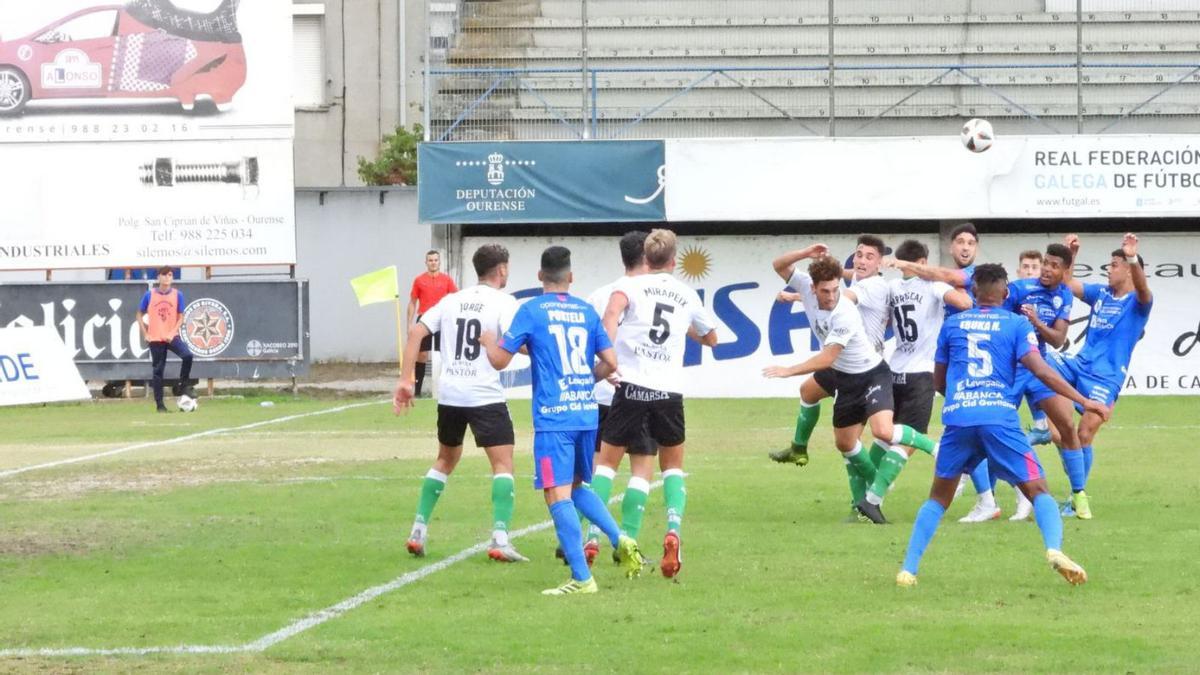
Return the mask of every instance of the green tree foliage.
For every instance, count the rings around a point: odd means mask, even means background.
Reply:
[[[372,161],[360,156],[358,160],[358,174],[361,180],[368,185],[376,186],[385,185],[416,185],[418,178],[417,153],[418,145],[423,140],[423,126],[416,123],[410,131],[398,126],[393,134],[384,135],[378,157]]]

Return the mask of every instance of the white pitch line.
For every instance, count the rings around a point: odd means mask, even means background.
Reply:
[[[290,638],[337,618],[381,596],[397,590],[450,567],[486,550],[491,542],[484,541],[474,545],[446,558],[400,576],[386,583],[371,587],[334,605],[315,612],[284,627],[246,644],[234,646],[208,645],[183,645],[170,647],[120,648],[107,649],[78,647],[60,648],[32,648],[0,649],[0,658],[59,657],[68,656],[141,656],[159,654],[218,654],[259,653]],[[547,520],[512,532],[509,539],[515,539],[551,528],[554,521]],[[622,493],[607,501],[611,505],[619,502],[624,498]],[[649,486],[653,489],[662,486],[662,481],[656,481]]]
[[[0,471],[0,479],[32,471],[79,463],[152,447],[172,445],[210,436],[240,431],[311,417],[340,412],[347,410],[387,402],[381,400],[362,403],[349,404],[332,408],[280,417],[235,427],[219,428],[168,439],[140,443],[93,454]]]

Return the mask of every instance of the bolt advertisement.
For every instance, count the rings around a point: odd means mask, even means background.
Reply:
[[[0,166],[5,206],[0,212],[0,270],[207,265],[287,264],[295,262],[291,81],[291,4],[284,0],[127,0],[122,4],[104,4],[86,0],[0,0],[0,142],[5,160]]]

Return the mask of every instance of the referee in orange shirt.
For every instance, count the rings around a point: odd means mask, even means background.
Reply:
[[[413,281],[407,313],[406,335],[421,316],[435,305],[445,296],[458,290],[452,278],[440,271],[440,253],[435,250],[429,250],[425,256],[426,272],[419,275]],[[438,349],[440,345],[440,333],[433,333],[423,338],[415,370],[415,379],[414,396],[421,396],[422,388],[432,349]]]

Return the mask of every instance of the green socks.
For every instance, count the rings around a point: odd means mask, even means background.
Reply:
[[[642,478],[634,476],[630,478],[624,495],[622,506],[622,531],[628,536],[636,540],[643,522],[644,514],[650,488],[648,481]]]
[[[416,516],[414,522],[413,533],[423,536],[437,502],[445,487],[448,477],[447,475],[431,468],[427,473],[423,481]]]
[[[889,446],[877,440],[873,442],[873,443],[869,451],[869,458],[872,464],[878,469],[880,463],[886,454]]]
[[[807,447],[810,438],[820,416],[820,407],[819,403],[811,405],[805,403],[802,401],[797,419],[793,443],[798,446]]]
[[[848,459],[845,459],[845,465],[849,480],[849,484],[852,497],[851,504],[856,504],[865,498],[867,490],[867,483]]]
[[[514,512],[515,498],[514,479],[511,474],[494,474],[492,483],[493,533],[494,537],[500,533],[507,533]]]
[[[855,448],[848,453],[842,455],[858,472],[868,485],[874,482],[876,475],[876,469],[868,454],[864,452],[861,443],[856,443]]]
[[[893,433],[892,444],[904,445],[932,455],[934,450],[935,444],[933,440],[909,426],[900,424],[895,424]]]
[[[892,446],[884,455],[878,467],[876,477],[870,488],[871,495],[866,498],[874,503],[879,504],[908,461],[907,455],[903,449],[898,446]],[[872,500],[870,496],[874,496],[878,501]]]
[[[684,477],[684,472],[680,469],[669,469],[663,472],[663,490],[667,511],[668,531],[679,533],[686,504],[686,491]]]

